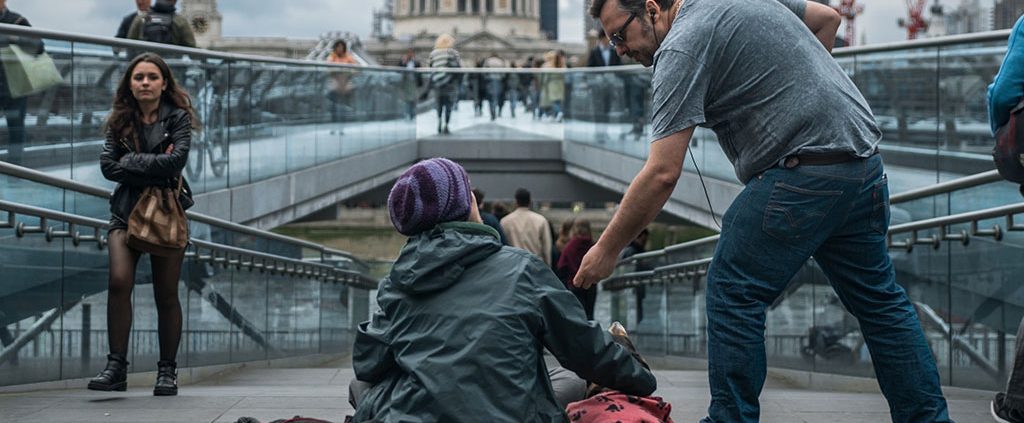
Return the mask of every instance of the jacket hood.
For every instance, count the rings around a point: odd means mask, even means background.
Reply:
[[[393,266],[388,278],[397,289],[409,295],[416,295],[445,289],[459,280],[465,269],[499,251],[501,247],[497,232],[486,225],[466,222],[446,222],[410,238]]]
[[[152,11],[158,13],[173,14],[176,10],[176,6],[166,2],[162,1],[157,1],[151,8]]]

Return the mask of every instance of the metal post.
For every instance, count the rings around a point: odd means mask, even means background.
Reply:
[[[81,361],[85,366],[91,358],[91,304],[86,303],[82,304],[81,331]]]
[[[662,286],[661,312],[663,331],[663,354],[668,355],[669,336],[668,325],[669,321],[668,304],[668,284],[663,281]]]

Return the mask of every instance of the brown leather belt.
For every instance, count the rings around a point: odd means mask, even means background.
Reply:
[[[847,152],[835,152],[833,153],[822,153],[800,154],[787,156],[782,162],[783,167],[789,169],[802,165],[809,166],[816,166],[837,164],[844,163],[856,160],[863,160],[863,157],[859,157]],[[871,155],[878,153],[876,149]]]

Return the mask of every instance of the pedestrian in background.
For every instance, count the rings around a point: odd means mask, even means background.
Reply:
[[[511,246],[527,250],[535,255],[549,266],[553,266],[552,255],[552,238],[550,226],[547,219],[542,215],[531,210],[532,200],[530,191],[520,187],[515,192],[516,209],[500,220]]]
[[[158,0],[149,11],[137,14],[128,30],[127,38],[137,40],[196,48],[196,41],[192,28],[185,18],[176,13],[176,0]]]
[[[143,15],[151,10],[152,5],[150,0],[135,0],[137,10],[124,17],[115,35],[116,38],[128,38],[128,34],[132,24],[136,18]]]
[[[7,123],[7,145],[8,153],[5,161],[20,165],[25,165],[23,154],[26,139],[25,122],[27,111],[28,96],[13,97],[4,66],[0,66],[0,105]],[[0,37],[0,47],[16,45],[26,53],[36,55],[42,54],[45,50],[42,40],[37,38],[11,35]],[[7,8],[7,0],[0,0],[0,23],[30,27],[29,21],[23,16]]]
[[[457,99],[459,75],[442,69],[449,68],[461,68],[461,61],[458,51],[454,49],[455,38],[448,34],[442,34],[436,38],[434,49],[430,53],[428,63],[431,68],[440,69],[431,73],[431,87],[434,92],[437,104],[438,125],[437,130],[439,134],[450,134],[449,125],[453,107]]]
[[[1001,127],[1007,124],[1011,118],[1011,111],[1022,103],[1024,96],[1024,17],[1020,17],[1014,26],[1009,37],[1007,52],[993,82],[988,88],[988,111],[991,128],[993,135]],[[1005,392],[997,393],[991,404],[991,412],[999,422],[1024,423],[1024,319],[1022,319],[1018,327],[1014,360]],[[1024,194],[1024,185],[1020,190]]]
[[[561,252],[556,268],[559,276],[581,303],[589,320],[593,320],[597,293],[597,287],[581,288],[574,287],[572,283],[585,255],[593,245],[591,224],[588,220],[580,218],[574,220],[570,233],[570,239]]]

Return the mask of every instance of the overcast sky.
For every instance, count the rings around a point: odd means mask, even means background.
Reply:
[[[223,18],[223,31],[225,36],[279,36],[315,38],[325,31],[345,30],[354,32],[365,38],[371,33],[372,8],[383,6],[383,0],[218,0]],[[34,26],[100,35],[113,35],[122,17],[134,9],[133,0],[64,0],[57,3],[41,0],[8,0],[8,7],[26,16]],[[897,18],[906,16],[905,3],[901,0],[858,0],[864,7],[864,14],[857,20],[858,42],[864,37],[867,43],[893,42],[905,39],[905,30],[897,26]],[[584,0],[559,0],[560,39],[564,41],[583,41]],[[960,0],[940,0],[948,8],[960,3]]]

